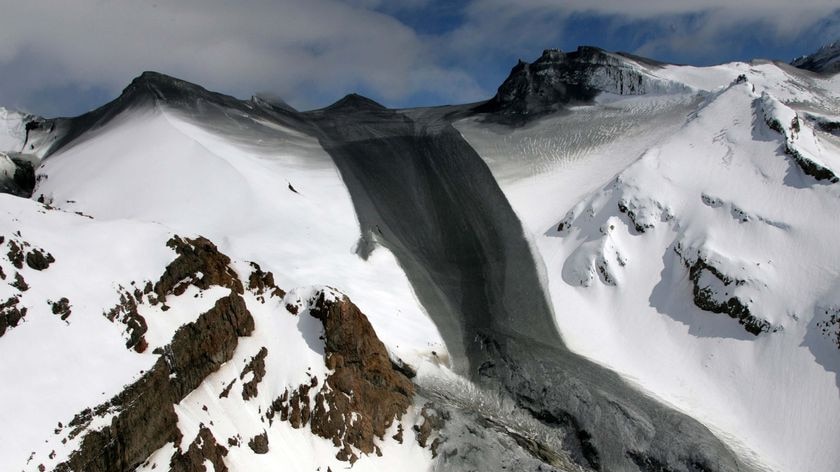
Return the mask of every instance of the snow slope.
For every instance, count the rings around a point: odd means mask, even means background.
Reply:
[[[354,253],[360,232],[350,198],[331,160],[313,138],[275,124],[254,122],[254,126],[271,128],[275,135],[281,132],[282,141],[263,145],[256,140],[243,145],[189,122],[175,110],[157,107],[126,113],[47,159],[37,173],[43,176],[33,195],[69,211],[81,211],[99,220],[132,220],[157,222],[177,233],[200,234],[216,242],[224,253],[242,260],[252,260],[274,273],[280,287],[327,285],[340,288],[367,314],[385,342],[399,356],[414,364],[432,351],[446,352],[436,329],[415,300],[409,284],[390,252],[378,248],[366,262]]]
[[[828,179],[818,180],[799,163],[791,148],[802,145],[800,154],[828,169],[836,169],[840,149],[831,135],[815,129],[805,118],[815,111],[838,120],[838,81],[799,75],[786,66],[765,63],[738,63],[706,68],[663,66],[649,73],[689,86],[695,93],[633,97],[600,96],[596,103],[516,128],[488,127],[479,117],[458,122],[456,126],[490,166],[524,224],[545,267],[545,277],[562,335],[572,349],[621,373],[644,390],[699,419],[739,449],[775,470],[832,471],[837,463],[840,409],[840,355],[830,319],[837,303],[840,252],[833,241],[840,209],[840,189]],[[733,297],[748,308],[753,319],[740,320],[706,310],[722,307]],[[774,117],[785,129],[770,129]],[[798,115],[796,131],[790,123]]]
[[[84,436],[76,432],[104,427],[119,410],[95,413],[88,424],[80,414],[109,400],[152,369],[160,348],[166,346],[180,327],[193,322],[231,290],[217,285],[203,289],[191,284],[183,293],[167,297],[164,304],[151,302],[153,295],[140,294],[144,283],[155,281],[176,255],[166,244],[173,234],[161,224],[125,220],[99,220],[50,208],[30,200],[0,194],[3,210],[0,231],[11,254],[14,242],[28,256],[18,269],[12,256],[0,260],[5,280],[0,286],[0,298],[15,297],[27,313],[15,326],[7,328],[0,341],[0,377],[8,388],[0,389],[0,419],[11,434],[0,444],[0,470],[41,470],[55,467],[79,447]],[[177,445],[185,452],[204,424],[228,450],[226,462],[231,471],[262,470],[281,463],[288,470],[338,469],[348,464],[335,458],[337,450],[330,441],[282,420],[266,425],[264,416],[269,406],[286,389],[292,390],[316,377],[322,380],[331,372],[325,367],[321,324],[307,313],[311,298],[319,292],[313,288],[302,288],[277,296],[249,290],[242,296],[254,320],[255,330],[240,340],[230,360],[204,380],[199,387],[175,406],[183,442],[166,446],[154,453],[140,470],[167,466]],[[431,453],[418,445],[412,429],[408,425],[402,443],[389,438],[396,430],[397,424],[381,443],[382,457],[362,455],[354,467],[360,470],[379,470],[412,464],[411,470],[428,470]],[[120,296],[136,297],[138,311],[148,325],[147,346],[140,352],[126,346],[128,332],[119,317],[112,321],[104,314],[120,302]],[[267,353],[257,396],[245,399],[244,388],[257,374],[245,375],[245,369],[262,347]],[[247,445],[250,439],[267,431],[269,452],[256,455]],[[34,251],[42,251],[54,261],[45,268],[35,269],[27,258]],[[234,260],[235,271],[245,284],[254,266]],[[66,298],[70,311],[57,313],[51,302]],[[412,406],[403,420],[410,425],[419,414]],[[22,289],[12,284],[19,274],[25,283]],[[239,444],[225,443],[226,438],[238,438]]]

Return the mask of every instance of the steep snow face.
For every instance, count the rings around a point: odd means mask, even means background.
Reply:
[[[65,210],[82,212],[101,220],[133,220],[158,222],[176,232],[203,235],[218,243],[223,252],[242,260],[253,260],[276,274],[279,286],[290,287],[322,284],[341,288],[366,313],[388,347],[410,363],[419,363],[433,352],[445,357],[444,345],[435,327],[414,298],[411,286],[389,250],[378,248],[364,261],[354,253],[361,234],[350,197],[334,165],[315,139],[285,125],[240,113],[233,129],[228,119],[196,124],[172,107],[156,106],[127,111],[101,128],[88,132],[70,146],[47,159],[39,170],[39,184],[33,195]]]
[[[22,149],[25,138],[25,127],[26,115],[15,111],[0,107],[0,152],[6,153],[11,152],[18,152]]]
[[[767,63],[697,68],[667,66],[651,72],[697,89],[702,100],[696,107],[689,95],[669,97],[670,105],[648,114],[645,107],[663,106],[664,97],[602,98],[595,105],[573,109],[568,115],[546,118],[519,129],[489,128],[472,119],[456,123],[460,131],[489,164],[533,239],[534,249],[545,265],[545,279],[564,340],[573,350],[617,370],[646,391],[701,420],[734,447],[771,469],[833,471],[838,460],[835,438],[840,437],[840,351],[838,347],[837,282],[840,253],[833,241],[840,209],[840,188],[832,181],[840,151],[835,136],[816,125],[815,114],[832,123],[840,114],[834,80],[803,77],[783,67]],[[608,115],[607,110],[624,117],[621,124],[587,118]],[[578,135],[568,130],[575,119],[591,124]]]

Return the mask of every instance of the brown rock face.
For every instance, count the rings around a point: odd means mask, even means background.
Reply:
[[[268,351],[266,347],[262,347],[256,356],[253,357],[243,370],[240,376],[240,380],[244,380],[245,376],[249,373],[253,373],[252,379],[243,384],[242,397],[246,401],[257,396],[258,392],[258,386],[262,379],[266,375],[265,360],[268,354]]]
[[[236,273],[229,267],[230,259],[219,251],[215,245],[204,237],[192,239],[175,236],[167,242],[167,246],[176,251],[178,257],[166,267],[165,272],[154,286],[154,291],[160,301],[164,301],[168,294],[181,295],[191,284],[201,289],[207,289],[211,286],[216,285],[229,288],[239,294],[243,294],[243,286]]]
[[[264,272],[257,263],[251,262],[250,264],[253,270],[249,277],[248,289],[257,295],[259,300],[264,302],[265,296],[282,298],[286,295],[283,290],[276,286],[272,272]]]
[[[27,307],[18,307],[19,300],[19,296],[12,296],[4,302],[0,304],[0,337],[3,336],[8,328],[16,327],[22,318],[26,317]]]
[[[114,414],[110,424],[100,430],[88,432],[83,438],[80,448],[65,462],[56,467],[55,471],[99,472],[133,470],[153,452],[169,442],[180,440],[181,434],[177,427],[177,418],[173,405],[179,402],[209,375],[230,359],[238,343],[238,336],[248,336],[254,329],[254,322],[241,297],[234,293],[215,302],[215,306],[197,319],[177,330],[170,345],[165,348],[152,369],[108,402],[77,416],[71,424],[77,434],[86,428],[94,415]],[[210,446],[209,438],[200,436],[201,442],[186,452],[185,464],[189,464],[189,457],[205,451],[211,460],[221,454],[217,446]],[[175,469],[173,463],[173,470],[203,470],[199,469]]]
[[[191,443],[186,452],[174,454],[170,464],[170,472],[206,472],[206,468],[204,464],[205,460],[209,460],[213,465],[214,472],[226,472],[229,470],[224,462],[223,458],[228,455],[228,449],[218,443],[210,430],[202,425],[195,440]]]
[[[132,297],[129,293],[123,292],[120,297],[120,301],[114,308],[103,314],[109,321],[123,323],[126,327],[125,331],[129,337],[126,343],[126,347],[140,353],[144,352],[148,346],[145,336],[148,328],[145,318],[138,311],[138,301],[141,297]]]
[[[378,338],[364,314],[346,297],[334,302],[328,301],[322,292],[310,310],[311,315],[320,320],[324,327],[325,363],[333,372],[324,382],[314,399],[314,405],[310,404],[310,389],[317,386],[317,379],[313,378],[311,384],[286,393],[274,402],[268,416],[273,417],[275,411],[279,411],[281,420],[288,421],[295,427],[302,427],[309,423],[313,433],[332,441],[335,446],[341,448],[335,457],[352,463],[358,459],[352,448],[367,454],[378,452],[373,438],[383,439],[388,428],[406,413],[414,393],[414,386],[405,374],[394,368],[385,347]]]
[[[269,444],[267,434],[265,431],[261,434],[256,436],[249,440],[248,444],[254,453],[259,454],[266,454],[269,449]]]
[[[55,262],[54,257],[48,253],[45,254],[41,249],[35,249],[26,255],[25,260],[29,267],[35,270],[41,271],[47,269],[51,263]]]

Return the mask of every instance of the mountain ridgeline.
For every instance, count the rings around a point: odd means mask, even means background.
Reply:
[[[152,470],[167,460],[172,470],[242,470],[267,466],[261,457],[307,443],[278,444],[277,424],[314,435],[340,462],[373,471],[397,448],[413,436],[433,470],[495,469],[624,472],[754,472],[771,469],[712,416],[693,414],[648,390],[573,348],[586,344],[561,337],[560,320],[576,319],[583,304],[560,298],[552,288],[561,283],[593,301],[622,296],[622,271],[641,261],[632,257],[673,236],[666,253],[644,261],[661,280],[641,303],[621,305],[609,317],[635,316],[647,307],[669,316],[644,319],[642,332],[663,318],[675,336],[721,339],[745,350],[775,342],[786,332],[800,333],[799,314],[775,319],[759,304],[770,255],[758,262],[713,251],[714,237],[692,230],[690,215],[727,210],[719,225],[747,240],[757,224],[774,241],[787,241],[792,226],[767,212],[754,214],[726,199],[727,192],[690,194],[691,212],[648,193],[633,182],[670,170],[648,146],[607,147],[614,135],[635,133],[625,116],[640,116],[651,123],[653,143],[705,124],[702,112],[725,101],[743,105],[709,142],[727,149],[717,167],[729,169],[742,136],[729,138],[726,127],[752,126],[745,134],[785,167],[785,191],[806,189],[817,204],[832,206],[836,181],[808,169],[836,172],[833,102],[796,111],[750,84],[748,63],[713,78],[721,83],[703,90],[662,63],[631,55],[582,46],[572,53],[548,48],[534,63],[519,62],[491,99],[476,105],[395,111],[355,93],[319,110],[298,111],[278,99],[260,95],[244,101],[156,72],[143,72],[113,101],[78,118],[30,119],[18,158],[42,164],[27,181],[40,214],[97,221],[102,207],[77,205],[75,194],[144,204],[119,188],[87,193],[87,182],[54,183],[76,165],[65,158],[119,128],[133,119],[177,144],[153,143],[134,158],[156,162],[149,173],[169,183],[146,196],[172,214],[136,217],[161,231],[199,213],[195,230],[215,240],[173,238],[167,243],[178,255],[161,276],[171,287],[119,285],[120,303],[105,314],[109,323],[125,323],[132,355],[154,355],[155,364],[109,401],[99,397],[73,419],[69,452],[49,452],[59,471]],[[529,180],[506,181],[500,169],[512,162],[539,186],[543,162],[527,161],[512,150],[521,135],[525,151],[546,159],[597,146],[564,127],[577,108],[607,117],[591,120],[611,159],[565,218],[532,224],[521,211]],[[272,270],[294,282],[320,276],[334,284],[336,273],[361,264],[384,268],[392,257],[409,286],[397,302],[378,273],[349,277],[351,288],[374,287],[375,295],[353,296],[358,308],[334,289],[282,291],[261,265],[260,252],[279,255]],[[297,231],[313,240],[327,218],[307,215],[319,207],[307,200],[328,192],[337,201],[347,194],[354,247],[336,237],[337,257],[312,267],[288,256],[312,247],[289,236]],[[31,275],[20,260],[29,246],[18,231],[9,255],[10,310],[42,293],[40,287],[28,293],[24,275],[38,283],[44,274]],[[380,328],[405,335],[418,321],[399,311],[417,301],[445,344],[445,352],[425,339],[420,347],[400,350],[401,338]],[[239,397],[256,412],[241,413],[258,428],[244,438],[235,430],[225,439],[215,432],[229,426],[221,407]],[[275,371],[272,362],[293,365],[298,355],[261,345],[281,338],[323,364],[297,372]],[[829,48],[792,64],[825,75],[837,71]],[[834,336],[839,309],[827,297],[815,322],[827,337]],[[85,314],[86,305],[52,297],[47,303],[71,322]],[[16,337],[37,315],[22,309],[0,342]],[[828,373],[835,368],[834,354],[821,339],[811,351]],[[368,321],[362,312],[382,301],[393,311],[385,321]],[[178,152],[199,156],[173,177],[168,166]],[[116,152],[97,156],[93,169],[108,169],[126,156]],[[171,187],[199,180],[205,194],[175,193]],[[201,342],[229,323],[222,347]],[[177,321],[192,303],[202,315],[193,323]],[[814,74],[785,66],[784,72],[812,84]],[[251,167],[239,169],[234,149],[246,149]],[[242,235],[262,227],[273,228],[266,240]],[[202,173],[203,159],[225,173],[222,177]],[[261,211],[223,204],[247,198]],[[8,192],[28,196],[15,175]],[[572,136],[555,148],[541,126],[553,136]],[[341,191],[328,190],[330,176],[340,175]],[[749,173],[772,181],[776,168]],[[235,363],[246,363],[238,377],[226,378]],[[157,426],[137,418],[158,411]],[[716,353],[702,345],[704,367]],[[575,163],[565,161],[549,171],[572,169]],[[199,419],[180,430],[184,414]],[[213,290],[230,293],[212,305]],[[551,206],[553,195],[546,191],[539,204]],[[102,225],[129,219],[118,212]],[[180,322],[170,340],[160,333]],[[550,239],[553,253],[545,252],[541,238]],[[607,346],[623,333],[598,339]],[[575,250],[560,262],[552,255]],[[407,361],[397,353],[420,352]],[[204,208],[203,198],[222,204]],[[721,309],[737,303],[738,314]],[[79,173],[98,178],[87,166]],[[819,295],[833,292],[827,281]],[[292,181],[308,172],[316,178]],[[255,220],[238,219],[253,210]]]

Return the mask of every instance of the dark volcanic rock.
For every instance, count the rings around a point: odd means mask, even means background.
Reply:
[[[27,308],[18,306],[19,302],[19,296],[12,296],[2,303],[0,303],[0,337],[2,337],[10,327],[11,328],[16,327],[22,319],[26,316]]]
[[[814,53],[794,59],[790,64],[796,67],[818,73],[833,74],[840,72],[840,41],[836,41],[822,47]]]
[[[569,104],[589,102],[602,92],[624,95],[644,94],[673,85],[654,81],[643,73],[644,67],[655,67],[650,61],[641,61],[637,58],[627,55],[612,54],[597,48],[583,46],[573,52],[565,53],[557,49],[546,49],[540,58],[532,63],[521,61],[512,69],[510,75],[499,88],[493,99],[478,107],[475,111],[495,114],[504,121],[521,121],[558,110]]]
[[[737,321],[750,333],[757,336],[762,333],[774,331],[770,323],[752,314],[748,306],[739,298],[731,293],[737,287],[742,285],[746,282],[730,277],[725,274],[707,260],[699,256],[693,261],[687,260],[683,255],[681,246],[677,245],[673,249],[682,259],[689,272],[689,277],[693,286],[693,301],[698,308],[715,313],[726,314]],[[717,289],[702,280],[705,273],[717,281],[724,293],[718,293]]]
[[[70,302],[66,297],[62,297],[57,301],[54,302],[50,301],[47,302],[51,305],[51,310],[54,315],[58,315],[63,320],[65,320],[72,314]]]
[[[0,193],[5,193],[22,197],[27,198],[31,197],[36,183],[35,169],[32,163],[23,159],[9,158],[15,167],[14,172],[11,177],[0,177]]]
[[[36,248],[28,253],[25,258],[27,265],[31,268],[39,271],[46,270],[55,260],[51,254],[47,253],[46,254],[41,250]]]

